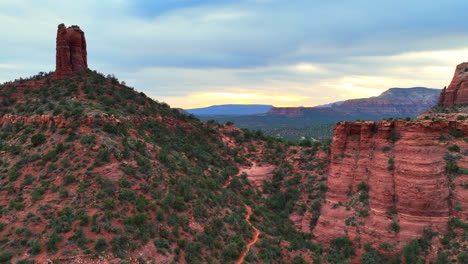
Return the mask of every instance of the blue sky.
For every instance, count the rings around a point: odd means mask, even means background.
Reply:
[[[377,95],[388,88],[420,86],[441,88],[450,82],[455,65],[468,60],[468,28],[466,20],[468,1],[379,1],[245,0],[164,0],[154,1],[106,0],[102,1],[14,0],[0,0],[0,31],[2,35],[0,61],[0,82],[31,75],[41,71],[54,70],[56,26],[60,23],[79,25],[85,32],[88,44],[88,66],[105,74],[114,74],[121,80],[159,101],[164,101],[175,107],[187,108],[230,103],[261,103],[282,106],[309,106],[347,99]]]

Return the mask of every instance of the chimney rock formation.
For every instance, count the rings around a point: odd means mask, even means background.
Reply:
[[[454,76],[449,86],[443,89],[438,100],[438,104],[447,106],[451,106],[456,105],[468,103],[468,62],[464,62],[466,63],[459,64],[456,68]]]
[[[84,32],[78,27],[80,26],[73,25],[67,28],[64,24],[60,24],[57,31],[56,48],[56,67],[55,76],[57,79],[61,79],[70,75],[75,72],[79,72],[88,68],[87,61],[86,41],[85,39]]]

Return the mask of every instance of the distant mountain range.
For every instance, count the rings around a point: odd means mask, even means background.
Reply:
[[[273,106],[271,105],[265,105],[243,104],[228,104],[224,105],[215,105],[207,107],[201,108],[189,109],[185,109],[186,112],[199,116],[212,115],[243,115],[260,114],[268,112]]]
[[[335,123],[341,121],[352,121],[360,119],[364,120],[379,120],[383,118],[394,117],[415,117],[430,108],[436,104],[441,90],[422,87],[415,87],[411,88],[391,88],[384,92],[379,96],[359,99],[354,99],[313,107],[271,107],[267,112],[255,114],[241,115],[232,115],[220,114],[206,115],[194,114],[203,120],[208,120],[212,119],[221,122],[233,121],[238,127],[243,128],[269,130],[273,128],[293,128],[312,127],[317,125]],[[242,108],[242,105],[236,105],[237,109]]]
[[[367,98],[347,100],[317,107],[274,107],[267,112],[274,115],[299,116],[309,116],[327,114],[334,114],[338,116],[355,116],[360,119],[360,115],[366,116],[387,117],[411,117],[416,116],[436,104],[440,91],[439,89],[433,89],[421,87],[416,87],[412,88],[391,88],[384,92],[379,96]]]

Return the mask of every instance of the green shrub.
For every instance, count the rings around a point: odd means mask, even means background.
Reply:
[[[154,244],[159,250],[164,249],[166,250],[170,248],[170,244],[169,244],[168,240],[164,239],[155,239],[154,242]]]
[[[65,186],[75,183],[77,181],[75,177],[75,176],[70,173],[68,174],[67,175],[63,177],[63,183]]]
[[[380,250],[381,249],[385,251],[392,251],[394,249],[395,245],[388,242],[382,242],[380,246]]]
[[[397,129],[393,128],[390,134],[390,140],[392,144],[393,144],[400,139],[400,135],[399,134],[396,130]]]
[[[449,173],[458,173],[459,171],[459,167],[456,162],[456,161],[451,160],[447,162],[446,167],[446,171]]]
[[[16,229],[15,232],[18,236],[31,236],[33,234],[31,230],[28,228],[24,227],[20,227]]]
[[[54,149],[49,151],[42,157],[43,162],[44,161],[45,162],[52,161],[56,161],[57,159],[58,152]]]
[[[111,124],[109,123],[105,123],[103,127],[103,131],[104,131],[111,134],[117,134],[118,132],[118,127]]]
[[[352,241],[347,237],[343,236],[344,237],[338,237],[332,240],[331,241],[331,245],[329,249],[329,254],[326,259],[333,263],[344,263],[343,261],[349,258],[356,256],[355,249],[354,249]]]
[[[29,251],[27,252],[30,253],[32,255],[36,255],[40,253],[41,251],[41,246],[40,242],[36,239],[33,239],[28,241],[28,245],[31,247]]]
[[[449,259],[447,254],[443,252],[439,252],[437,256],[437,257],[434,262],[431,262],[431,264],[447,264],[451,263],[450,259]]]
[[[359,195],[359,201],[360,201],[366,205],[368,204],[368,202],[369,196],[367,192],[361,192]]]
[[[90,135],[86,135],[82,137],[81,136],[80,142],[84,145],[86,145],[91,146],[96,144],[96,139],[95,135],[91,134]]]
[[[441,142],[445,142],[449,140],[451,138],[442,135],[440,136],[439,136],[438,140]]]
[[[358,186],[358,190],[361,191],[363,191],[368,192],[369,190],[369,185],[365,182],[361,182]]]
[[[63,238],[54,231],[49,238],[48,242],[46,244],[48,252],[53,253],[54,253],[58,250],[57,245],[62,239]]]
[[[146,173],[150,171],[151,165],[150,160],[146,158],[142,158],[136,157],[137,165],[139,166],[139,170],[143,173]]]
[[[0,262],[3,263],[8,262],[12,259],[13,255],[13,252],[10,250],[6,250],[0,253]]]
[[[449,152],[450,151],[455,152],[460,152],[460,147],[457,145],[455,144],[448,147]]]
[[[46,135],[42,133],[40,133],[33,135],[31,138],[31,143],[32,143],[34,147],[36,147],[44,143],[45,143],[47,137]]]
[[[34,182],[35,178],[35,177],[30,174],[26,174],[23,182],[21,185],[24,186],[30,185]]]
[[[398,233],[400,231],[400,227],[398,223],[394,221],[390,224],[390,229],[396,233]]]
[[[106,249],[108,245],[107,244],[106,239],[102,238],[98,238],[98,240],[97,240],[94,248],[97,252],[101,252],[105,250]]]
[[[130,241],[128,237],[126,236],[121,236],[117,237],[113,237],[110,242],[112,249],[112,251],[116,257],[123,258],[125,258],[127,254],[126,253],[130,246]]]
[[[372,247],[370,243],[365,245],[365,251],[362,256],[361,261],[362,264],[377,264],[386,263],[387,259],[387,257],[378,251],[373,248]]]
[[[460,253],[457,257],[458,263],[464,263],[462,264],[468,263],[468,253]]]
[[[126,188],[124,188],[120,190],[119,199],[121,200],[130,201],[134,201],[136,199],[136,195],[134,191],[130,189]]]
[[[131,188],[132,184],[126,179],[123,178],[118,181],[120,186],[124,188]]]
[[[18,260],[16,264],[35,264],[36,262],[34,260],[22,259],[20,260]]]
[[[37,201],[42,199],[44,194],[46,190],[42,187],[37,187],[39,188],[35,188],[31,193],[32,201]]]
[[[463,137],[463,132],[461,130],[455,129],[453,129],[448,133],[452,136],[456,138],[460,138]]]
[[[364,209],[359,210],[359,216],[364,217],[368,217],[370,215],[368,210]]]
[[[406,263],[424,263],[424,259],[423,261],[419,256],[421,254],[426,252],[430,246],[430,244],[428,240],[421,238],[419,239],[415,239],[413,240],[404,247],[403,250],[402,254]]]
[[[394,157],[390,157],[388,161],[388,165],[387,169],[390,171],[393,171],[395,168],[394,161]]]
[[[109,149],[105,148],[101,148],[98,153],[96,158],[98,162],[109,162],[110,160],[110,153]]]

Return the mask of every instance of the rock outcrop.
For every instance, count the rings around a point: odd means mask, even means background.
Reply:
[[[61,79],[70,75],[75,72],[83,71],[88,68],[87,61],[87,57],[86,42],[84,33],[79,26],[74,25],[67,28],[64,24],[60,24],[57,31],[56,48],[56,70],[54,75],[56,79]]]
[[[313,232],[318,241],[327,243],[333,238],[347,234],[352,239],[356,238],[364,244],[370,242],[377,244],[384,242],[395,244],[394,253],[398,253],[402,246],[409,241],[422,235],[425,228],[439,232],[445,232],[450,217],[455,216],[464,219],[468,216],[468,190],[458,183],[468,181],[468,176],[450,177],[446,171],[446,160],[447,146],[457,144],[463,151],[468,149],[468,145],[464,140],[449,136],[450,132],[456,130],[468,136],[468,123],[461,121],[428,121],[410,122],[403,121],[359,122],[342,122],[335,127],[331,151],[331,160],[328,181],[328,190],[318,223]],[[359,186],[363,181],[368,187],[368,207],[355,208]],[[457,162],[461,168],[467,168],[468,158],[459,156]],[[463,207],[463,210],[455,210],[456,206]],[[368,215],[362,214],[362,210],[368,211]],[[450,140],[440,140],[441,136]],[[395,231],[397,224],[399,230]]]
[[[451,106],[456,105],[468,103],[468,62],[466,62],[461,64],[457,65],[453,78],[449,86],[444,88],[441,92],[439,97],[438,104],[447,106]]]

